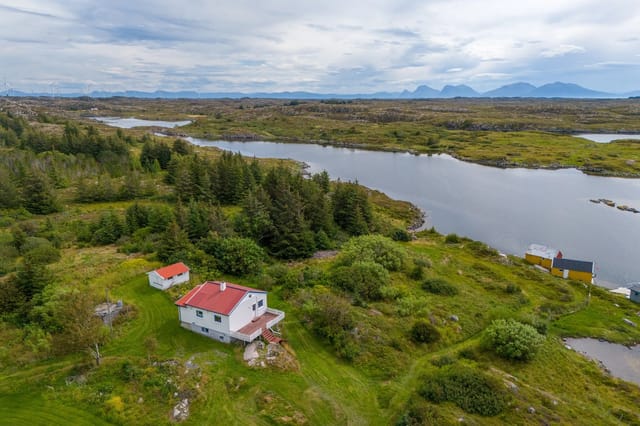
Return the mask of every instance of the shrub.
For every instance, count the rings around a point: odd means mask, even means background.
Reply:
[[[395,228],[391,234],[391,237],[394,241],[398,241],[405,242],[411,241],[412,238],[410,233],[404,229],[400,228]]]
[[[458,294],[458,288],[445,280],[438,278],[428,278],[423,282],[422,287],[425,291],[435,294],[441,295],[452,296]]]
[[[413,397],[407,404],[405,411],[396,423],[396,426],[419,426],[442,425],[444,424],[444,420],[434,408],[434,407],[423,401],[417,398]]]
[[[465,411],[472,414],[478,414],[484,416],[494,416],[502,412],[507,405],[508,396],[500,382],[490,376],[468,367],[448,366],[434,374],[424,377],[418,392],[422,397],[434,403],[447,402],[452,402]]]
[[[396,271],[401,269],[406,260],[407,255],[404,249],[400,247],[390,239],[379,235],[366,235],[353,238],[344,245],[339,260],[340,264],[348,266],[356,262],[374,262],[379,264],[389,271]]]
[[[454,233],[446,235],[445,239],[445,243],[448,244],[455,244],[460,243],[460,239],[458,235]]]
[[[509,294],[512,294],[521,293],[522,290],[521,289],[518,285],[511,283],[509,283],[505,288],[505,292]]]
[[[486,342],[495,352],[499,356],[508,359],[526,361],[532,359],[541,344],[545,338],[539,334],[534,327],[511,319],[506,320],[502,319],[498,319],[493,321],[486,331]]]
[[[360,350],[351,331],[355,326],[355,322],[350,304],[345,299],[328,292],[322,292],[318,290],[313,293],[308,293],[302,296],[304,300],[303,311],[305,320],[309,322],[313,331],[317,334],[327,339],[334,349],[339,357],[348,360],[352,360],[359,354]]]
[[[389,280],[389,272],[381,265],[370,261],[368,262],[356,262],[347,267],[339,267],[333,272],[332,277],[335,284],[344,289],[353,293],[357,297],[366,300],[379,300],[382,296],[382,288],[388,284]]]
[[[415,265],[409,272],[407,275],[408,275],[408,277],[414,280],[418,281],[424,278],[424,269],[423,267],[419,265]]]
[[[476,255],[480,257],[491,257],[499,255],[498,251],[492,248],[481,242],[477,241],[472,241],[465,246]]]
[[[410,331],[411,338],[414,342],[419,343],[432,343],[438,341],[441,337],[439,332],[437,328],[431,324],[423,320],[420,320],[415,322]]]

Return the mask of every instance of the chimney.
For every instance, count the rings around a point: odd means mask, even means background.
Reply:
[[[226,287],[226,281],[225,283],[224,281],[220,283],[220,289],[221,293],[223,291],[225,291]]]

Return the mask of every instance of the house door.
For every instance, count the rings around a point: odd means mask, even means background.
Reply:
[[[566,279],[568,278],[569,274],[569,270],[565,269],[564,271],[563,269],[563,278]]]

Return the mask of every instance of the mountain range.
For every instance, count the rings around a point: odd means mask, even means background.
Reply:
[[[268,92],[254,92],[250,93],[236,92],[214,92],[178,91],[174,92],[159,90],[153,92],[135,91],[122,91],[118,92],[100,91],[94,91],[90,93],[56,93],[54,97],[87,97],[98,98],[121,97],[174,99],[183,98],[194,99],[198,98],[207,99],[233,98],[312,99],[421,99],[466,98],[569,98],[577,99],[614,98],[640,97],[640,90],[624,93],[610,93],[593,90],[572,83],[554,82],[537,87],[529,83],[523,82],[510,84],[485,92],[479,92],[467,85],[445,85],[440,91],[425,85],[420,85],[413,91],[405,90],[401,92],[379,92],[364,94],[350,94],[318,93],[302,91]],[[51,97],[52,93],[29,93],[15,90],[11,90],[7,95],[14,96],[42,96]]]

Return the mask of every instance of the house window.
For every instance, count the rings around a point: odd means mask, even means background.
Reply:
[[[262,299],[258,301],[258,307],[262,307],[264,304],[264,299],[263,301]]]
[[[256,309],[256,304],[253,304],[252,306],[252,310],[255,311]]]
[[[196,310],[196,316],[199,318],[203,318],[203,311],[199,310]]]
[[[209,329],[205,327],[201,327],[201,331],[205,333],[208,333],[209,331]]]
[[[214,321],[220,323],[221,323],[221,316],[219,315],[214,315]]]

